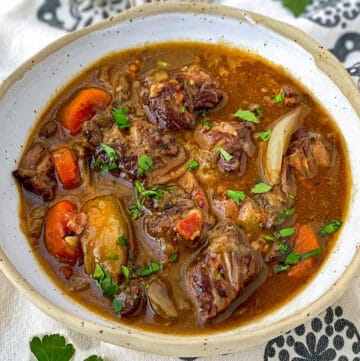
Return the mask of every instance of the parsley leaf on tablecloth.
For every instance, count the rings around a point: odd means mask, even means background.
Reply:
[[[307,6],[312,3],[312,0],[282,0],[282,2],[283,6],[287,8],[296,16],[298,16],[305,12]]]
[[[103,358],[100,357],[96,355],[92,355],[90,356],[83,361],[104,361]]]
[[[75,353],[75,350],[72,344],[66,344],[66,341],[64,337],[58,334],[51,335],[45,335],[42,340],[38,337],[34,337],[30,342],[30,348],[33,354],[34,354],[38,361],[69,361]]]

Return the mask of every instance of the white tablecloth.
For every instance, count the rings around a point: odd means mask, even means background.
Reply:
[[[130,6],[130,1],[126,0],[67,0],[2,0],[0,6],[0,80],[4,78],[22,62],[49,43],[67,32],[100,20],[105,16],[111,15]],[[343,298],[311,321],[274,340],[264,340],[264,344],[240,353],[214,357],[205,359],[224,361],[236,360],[253,361],[264,360],[299,361],[360,360],[360,308],[359,279],[355,279],[351,287]],[[125,349],[92,339],[70,330],[41,312],[23,297],[5,277],[0,270],[0,361],[14,361],[35,360],[29,350],[29,341],[35,336],[57,333],[64,335],[77,349],[74,360],[83,360],[91,354],[97,354],[103,357],[105,361],[130,360],[151,361],[178,360],[175,358],[146,354]],[[221,3],[261,13],[281,20],[297,26],[315,38],[322,44],[333,51],[349,70],[352,75],[360,77],[360,0],[314,0],[307,12],[297,19],[286,9],[281,6],[281,1],[271,0],[225,0]],[[103,7],[98,6],[103,2]]]

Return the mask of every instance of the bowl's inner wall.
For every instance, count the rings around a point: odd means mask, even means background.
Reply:
[[[360,154],[356,152],[356,146],[360,136],[360,123],[357,115],[347,100],[327,76],[318,69],[312,56],[295,43],[262,26],[248,22],[214,15],[199,15],[184,12],[180,13],[160,14],[116,24],[110,24],[107,28],[90,33],[66,45],[27,71],[23,78],[16,82],[0,101],[0,118],[2,122],[2,141],[0,145],[0,156],[2,168],[0,182],[1,195],[0,228],[2,232],[0,243],[2,249],[18,271],[32,286],[36,290],[52,303],[64,309],[70,313],[100,324],[114,326],[112,322],[91,313],[64,297],[59,297],[60,292],[43,272],[38,267],[31,252],[27,241],[19,229],[18,208],[18,194],[11,173],[16,167],[15,161],[20,155],[30,128],[38,115],[47,103],[50,97],[78,72],[101,57],[111,52],[148,43],[172,40],[189,40],[214,43],[225,41],[231,45],[255,52],[287,69],[311,91],[329,111],[337,121],[345,137],[352,168],[353,187],[349,218],[341,231],[341,238],[335,247],[333,253],[311,284],[289,303],[258,321],[242,328],[243,330],[258,329],[294,314],[294,310],[299,310],[309,305],[321,296],[331,285],[335,284],[350,262],[359,242],[355,239],[356,219],[360,219],[359,210],[353,207],[353,199],[359,188],[360,170]]]

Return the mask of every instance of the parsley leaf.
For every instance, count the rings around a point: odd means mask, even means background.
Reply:
[[[307,6],[312,3],[312,0],[282,0],[282,5],[287,8],[297,17],[303,13],[304,12],[305,12]]]
[[[289,244],[285,242],[280,242],[282,243],[278,243],[278,248],[280,253],[285,256],[291,253],[292,250]]]
[[[137,275],[140,276],[149,276],[161,270],[162,268],[162,264],[156,261],[151,261],[149,265],[141,268],[137,271]]]
[[[289,254],[288,254],[285,259],[284,262],[285,265],[294,265],[298,263],[301,259],[301,255],[297,252],[293,252]]]
[[[96,161],[96,166],[99,166],[101,163],[101,168],[99,169],[104,172],[113,170],[117,168],[117,164],[115,162],[117,159],[117,155],[114,149],[109,146],[105,144],[100,142],[99,144],[101,148],[105,151],[108,157],[108,163],[104,163],[101,159],[98,158]]]
[[[186,169],[190,171],[191,170],[195,169],[199,167],[199,163],[195,160],[190,161],[187,165],[186,168]]]
[[[138,175],[141,175],[152,170],[153,168],[153,162],[151,158],[146,154],[141,154],[139,158],[138,159]]]
[[[185,113],[186,109],[186,107],[184,104],[180,106],[180,112]]]
[[[113,309],[116,314],[120,313],[122,310],[123,306],[121,302],[116,298],[114,298],[113,301]]]
[[[38,361],[68,361],[74,356],[75,350],[72,344],[66,344],[66,341],[64,337],[58,334],[54,334],[50,335],[46,335],[41,339],[38,337],[34,337],[30,342],[30,347],[31,351],[35,356]]]
[[[110,255],[109,254],[108,259],[113,260],[118,260],[119,259],[119,255],[117,254],[112,254],[114,255]]]
[[[125,108],[118,109],[114,108],[112,109],[112,113],[115,123],[118,125],[119,129],[126,129],[131,127],[131,125],[127,118],[127,114],[128,115],[130,111],[129,108],[123,107]]]
[[[301,260],[302,260],[312,257],[320,255],[322,251],[322,249],[320,246],[319,248],[309,251],[301,255]]]
[[[282,212],[277,214],[279,215],[276,216],[276,220],[277,222],[281,222],[286,218],[294,214],[294,209],[286,209]]]
[[[159,185],[153,187],[149,189],[146,189],[144,188],[139,180],[135,180],[135,186],[138,193],[139,194],[142,196],[146,197],[147,196],[151,197],[157,200],[159,200],[161,199],[163,195],[163,191],[161,186]]]
[[[128,208],[130,214],[134,220],[135,220],[141,217],[143,213],[143,201],[140,201],[138,198],[136,202],[137,203],[132,203]]]
[[[257,106],[255,110],[258,116],[261,117],[263,115],[264,111],[262,107],[261,106]]]
[[[169,66],[169,63],[168,63],[164,61],[158,60],[157,62],[157,66],[160,68],[165,68]]]
[[[129,281],[131,275],[131,271],[130,268],[125,265],[122,264],[121,267],[121,271],[124,276],[126,282]]]
[[[178,258],[178,253],[176,252],[173,253],[169,255],[171,256],[169,258],[172,263],[176,262]]]
[[[289,270],[290,266],[291,265],[280,264],[274,267],[274,272],[277,273],[283,272]]]
[[[96,264],[95,269],[93,275],[93,277],[101,288],[103,292],[103,295],[108,296],[114,296],[117,292],[119,288],[117,284],[113,283],[112,282],[110,274],[106,271],[98,264]]]
[[[120,245],[124,246],[128,246],[128,242],[125,236],[126,235],[122,235],[118,237],[117,244]]]
[[[222,276],[221,272],[218,272],[215,277],[216,280],[219,281],[221,280]]]
[[[246,197],[245,193],[242,191],[232,190],[228,190],[227,192],[227,196],[232,199],[233,199],[238,205],[240,201],[244,201]]]
[[[90,356],[83,361],[104,361],[104,359],[99,356],[95,355],[92,355]]]
[[[213,123],[206,118],[203,118],[201,121],[201,125],[210,128],[213,126]]]
[[[259,119],[258,119],[254,113],[249,110],[246,110],[238,109],[234,115],[234,117],[236,117],[242,120],[253,123],[260,123]]]
[[[293,227],[287,227],[289,228],[284,228],[279,230],[277,233],[279,237],[284,237],[282,238],[288,237],[294,234],[295,234],[295,228]]]
[[[270,191],[272,188],[272,186],[266,183],[262,182],[258,182],[255,186],[251,188],[251,193],[256,194],[266,193]]]
[[[215,149],[217,149],[226,161],[230,161],[233,157],[232,155],[228,153],[225,149],[219,146]]]
[[[261,132],[255,134],[256,138],[257,138],[263,141],[268,141],[270,138],[272,134],[272,130],[271,129]]]
[[[279,93],[273,96],[275,97],[272,98],[272,102],[275,103],[282,103],[285,97],[285,93],[283,92],[281,92]]]
[[[334,221],[329,221],[320,229],[319,233],[321,237],[325,237],[339,230],[342,224],[342,221],[336,220],[332,220]]]

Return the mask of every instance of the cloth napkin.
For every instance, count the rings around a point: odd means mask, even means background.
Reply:
[[[0,13],[0,81],[7,76],[22,62],[52,41],[70,31],[92,24],[143,1],[127,0],[14,0],[1,2]],[[326,361],[333,360],[344,361],[349,360],[360,361],[360,296],[359,292],[360,280],[356,278],[347,292],[340,300],[309,322],[300,325],[284,335],[272,340],[264,340],[263,344],[240,353],[198,359],[206,361],[263,360]],[[80,361],[93,354],[103,357],[105,361],[129,360],[150,361],[180,360],[177,358],[141,353],[105,343],[74,332],[41,312],[19,293],[0,271],[0,361],[32,361],[36,360],[29,350],[29,341],[35,336],[57,333],[65,336],[68,342],[72,343],[76,349],[74,361]],[[358,84],[360,77],[360,0],[314,0],[305,13],[296,18],[282,6],[280,0],[224,0],[216,2],[264,14],[296,26],[309,34],[334,53],[345,66]]]

